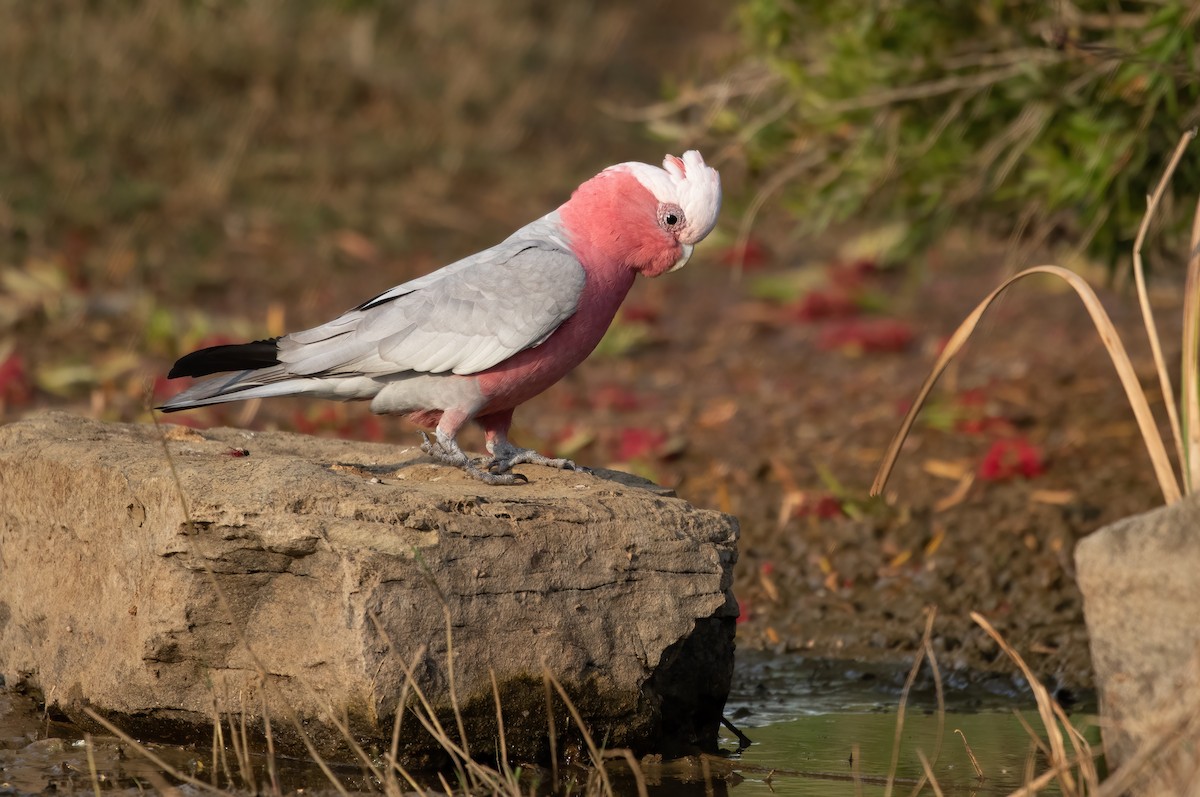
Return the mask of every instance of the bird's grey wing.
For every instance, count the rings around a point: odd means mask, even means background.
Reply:
[[[525,349],[539,345],[575,312],[585,283],[585,269],[568,249],[553,242],[512,238],[495,247],[390,290],[322,326],[280,338],[278,357],[289,375],[350,375],[384,376],[409,371],[464,374],[481,372]]]

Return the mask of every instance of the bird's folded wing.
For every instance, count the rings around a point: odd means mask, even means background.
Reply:
[[[289,375],[360,375],[381,376],[409,372],[471,374],[486,370],[521,351],[541,343],[575,312],[585,283],[585,270],[571,252],[551,242],[512,238],[488,250],[390,290],[322,326],[283,337],[279,341],[279,358],[283,370]]]

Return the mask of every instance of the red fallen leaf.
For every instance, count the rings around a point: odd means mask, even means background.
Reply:
[[[962,407],[980,407],[985,405],[987,401],[987,394],[983,389],[977,388],[961,391],[955,398],[956,403]]]
[[[338,414],[340,407],[332,405],[321,406],[317,405],[316,409],[294,411],[292,418],[293,427],[297,431],[304,434],[313,434],[319,431],[337,431],[341,436],[345,436],[349,429],[339,428],[345,426],[341,421]]]
[[[843,290],[835,289],[819,289],[810,291],[788,308],[788,314],[800,322],[810,322],[834,318],[845,318],[859,315],[861,309],[850,294]]]
[[[760,270],[767,263],[768,253],[764,246],[754,239],[749,239],[740,246],[735,244],[724,249],[718,256],[718,261],[723,265],[729,267],[740,267],[746,271]]]
[[[995,416],[982,416],[984,417],[962,418],[956,421],[954,425],[955,431],[966,435],[1005,434],[1011,434],[1014,429],[1013,424],[1006,418]]]
[[[955,431],[968,435],[977,435],[990,434],[994,436],[1011,436],[1015,432],[1012,423],[1006,418],[987,412],[988,396],[984,389],[976,388],[961,392],[956,396],[954,401],[958,417],[954,423]]]
[[[20,406],[26,404],[31,400],[33,393],[33,388],[23,359],[19,353],[13,352],[0,364],[0,406],[5,405]]]
[[[660,430],[633,427],[621,429],[616,454],[616,459],[621,462],[625,462],[657,456],[667,441],[667,435]]]
[[[801,508],[799,514],[814,516],[820,519],[832,519],[845,516],[841,503],[838,499],[831,495],[825,495]]]
[[[160,374],[155,377],[152,388],[152,395],[155,401],[163,401],[173,397],[184,390],[186,386],[186,380],[180,379],[168,379],[164,374]]]
[[[830,284],[846,290],[855,291],[860,288],[867,279],[877,273],[878,267],[874,261],[865,259],[846,263],[836,263],[830,266],[827,271]]]
[[[736,598],[739,612],[735,624],[742,624],[750,619],[750,606],[748,602],[742,600],[744,599]]]
[[[243,448],[230,448],[222,453],[233,458],[242,458],[250,456],[250,450]]]
[[[822,333],[818,341],[818,347],[825,350],[840,350],[869,353],[886,352],[899,352],[905,350],[913,342],[914,334],[910,325],[900,320],[881,318],[865,318],[829,325]]]
[[[769,561],[763,561],[760,565],[760,572],[765,575],[769,575],[775,570],[775,566],[773,562],[768,560]]]
[[[784,520],[788,520],[796,518],[815,518],[823,520],[838,518],[845,516],[840,500],[828,493],[820,494],[803,491],[795,494],[797,498],[796,502],[788,507]]]
[[[997,439],[991,446],[980,463],[978,470],[979,478],[988,481],[997,481],[1006,480],[1021,476],[1027,479],[1035,478],[1045,472],[1046,467],[1041,451],[1022,437]]]
[[[312,434],[315,430],[316,426],[308,418],[302,410],[297,409],[292,414],[292,425],[295,431],[304,434]]]
[[[372,414],[362,416],[359,425],[358,433],[355,438],[373,442],[379,442],[383,440],[385,436],[385,430],[380,418]]]
[[[591,395],[591,404],[593,409],[602,410],[612,410],[620,412],[628,412],[638,409],[641,405],[641,400],[636,394],[619,385],[612,384],[602,386],[593,391]]]

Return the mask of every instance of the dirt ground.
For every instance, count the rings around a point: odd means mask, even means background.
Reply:
[[[984,613],[1050,685],[1085,689],[1091,682],[1081,600],[1073,578],[1072,547],[1083,534],[1161,501],[1142,442],[1104,351],[1078,301],[1044,282],[1022,286],[997,307],[919,421],[883,499],[866,497],[881,455],[946,335],[1007,272],[1002,246],[961,236],[926,256],[886,267],[843,248],[854,236],[794,242],[783,210],[769,210],[757,225],[745,273],[735,278],[731,245],[741,214],[760,179],[718,155],[729,171],[727,208],[720,228],[684,271],[636,287],[612,332],[588,363],[517,413],[513,439],[595,466],[619,464],[674,487],[684,499],[738,515],[743,532],[735,589],[743,607],[738,645],[840,658],[909,661],[921,637],[925,606],[937,607],[934,641],[942,669],[964,678],[981,671],[1015,671],[967,614]],[[146,420],[147,394],[160,398],[177,389],[162,379],[173,358],[199,345],[254,338],[316,324],[386,288],[489,244],[563,200],[578,180],[615,161],[656,157],[681,145],[648,140],[645,128],[597,111],[597,102],[653,102],[669,74],[696,61],[695,48],[637,35],[646,18],[670,19],[672,3],[630,4],[599,20],[558,20],[560,28],[603,32],[576,60],[578,79],[603,79],[594,98],[562,85],[538,85],[562,106],[516,104],[513,144],[497,143],[475,99],[434,93],[418,139],[387,150],[408,131],[402,88],[364,79],[330,108],[278,76],[252,81],[257,69],[291,74],[273,61],[208,63],[203,50],[177,50],[175,69],[203,72],[210,82],[183,81],[154,108],[176,127],[165,132],[137,117],[90,150],[73,148],[91,121],[155,94],[130,90],[99,110],[14,98],[24,115],[0,117],[15,150],[8,162],[0,223],[6,232],[0,259],[0,423],[46,407],[64,407],[114,420]],[[373,418],[362,406],[282,400],[174,415],[170,421],[282,429],[412,443],[417,432],[398,420]],[[1105,294],[1153,398],[1157,393],[1132,297]],[[683,31],[718,54],[734,49],[725,14],[712,2]],[[358,35],[361,20],[310,25],[314,48]],[[1177,362],[1177,292],[1160,297],[1169,359]],[[474,125],[454,132],[455,155],[439,143],[436,112]],[[132,38],[161,36],[153,23],[93,20]],[[142,62],[154,48],[102,64],[168,80]],[[338,61],[311,56],[312,79],[339,80]],[[39,164],[60,161],[54,146],[82,160],[60,174]],[[265,27],[253,53],[274,53],[269,22]],[[205,151],[201,133],[232,142]],[[258,30],[249,24],[221,26],[216,34]],[[30,49],[70,59],[70,47]],[[72,66],[87,81],[86,52]],[[132,191],[125,216],[111,209]],[[45,19],[29,40],[56,29]],[[113,190],[93,191],[100,172]],[[0,41],[0,64],[16,56]],[[213,95],[205,105],[183,89]],[[602,56],[622,53],[621,69]]]
[[[931,401],[908,442],[883,500],[866,496],[882,454],[942,342],[958,322],[1007,272],[1000,256],[980,257],[960,245],[927,262],[883,274],[821,256],[806,265],[775,261],[737,285],[711,260],[672,280],[645,286],[631,300],[638,316],[653,318],[645,345],[619,356],[594,358],[525,414],[525,434],[551,441],[582,428],[597,441],[576,454],[582,462],[634,459],[634,464],[694,502],[738,515],[743,531],[735,589],[743,609],[738,645],[836,658],[909,662],[921,639],[925,606],[937,607],[933,644],[943,670],[968,681],[974,672],[1017,672],[968,615],[974,610],[986,615],[1050,687],[1075,690],[1091,686],[1086,634],[1071,556],[1076,540],[1103,525],[1162,502],[1140,436],[1100,341],[1076,298],[1045,283],[1025,285],[998,305]],[[1140,363],[1149,362],[1134,304],[1129,295],[1108,294],[1108,306]],[[815,286],[790,303],[757,299],[754,287],[785,274]],[[863,315],[829,298],[844,289],[878,313]],[[1168,341],[1175,308],[1167,297],[1160,312]],[[1148,367],[1142,381],[1154,393]]]

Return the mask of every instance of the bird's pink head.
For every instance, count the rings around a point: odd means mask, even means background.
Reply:
[[[627,162],[610,167],[582,185],[559,213],[577,246],[651,277],[683,267],[690,256],[694,245],[707,236],[715,226],[722,199],[719,173],[705,164],[700,152],[692,150],[679,157],[667,155],[662,168],[639,162]]]

